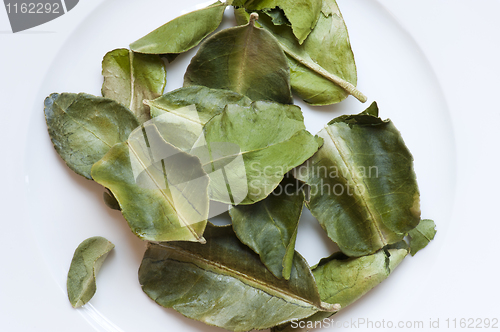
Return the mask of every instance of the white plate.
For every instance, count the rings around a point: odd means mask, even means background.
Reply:
[[[377,1],[371,0],[348,1],[338,0],[339,5],[347,23],[358,69],[359,89],[370,98],[364,106],[352,97],[337,105],[325,107],[309,107],[296,98],[296,103],[303,108],[307,129],[316,134],[329,120],[342,114],[352,114],[362,112],[372,100],[377,100],[382,118],[391,118],[402,134],[415,159],[415,167],[421,191],[422,217],[435,219],[439,229],[438,237],[428,248],[413,258],[408,257],[388,280],[360,300],[336,316],[337,321],[360,317],[387,317],[387,310],[394,317],[406,317],[405,306],[397,305],[403,292],[407,304],[421,292],[418,281],[433,264],[441,247],[440,235],[446,233],[450,220],[455,184],[455,149],[450,117],[438,83],[433,72],[418,46]],[[91,302],[79,311],[97,331],[142,331],[161,328],[171,331],[223,331],[188,319],[172,310],[163,309],[148,298],[142,291],[138,282],[137,271],[146,245],[131,233],[120,213],[107,208],[102,201],[102,187],[73,173],[56,154],[47,135],[42,109],[37,107],[32,110],[26,161],[30,221],[43,255],[56,282],[65,290],[66,275],[74,250],[81,241],[88,237],[98,235],[106,237],[117,245],[98,276],[98,290]],[[114,48],[127,48],[128,44],[176,16],[209,4],[194,0],[167,3],[153,0],[133,1],[107,0],[85,19],[66,42],[54,61],[39,94],[41,99],[53,92],[84,92],[99,95],[102,82],[100,65],[103,55]],[[330,253],[331,246],[310,214],[306,212],[302,219],[296,248],[312,264]],[[181,87],[184,72],[195,50],[177,59],[168,69],[166,92]],[[225,27],[232,24],[231,12],[226,12]]]

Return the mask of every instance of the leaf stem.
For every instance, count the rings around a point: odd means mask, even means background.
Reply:
[[[320,308],[325,311],[332,312],[336,312],[340,311],[341,307],[341,305],[339,304],[332,304],[325,302],[321,301],[321,303]]]
[[[352,84],[337,76],[327,71],[322,67],[311,61],[307,61],[295,53],[282,43],[280,43],[283,50],[291,57],[306,67],[318,73],[332,82],[339,86],[351,95],[363,103],[367,102],[367,97],[361,92]]]
[[[259,19],[259,14],[255,12],[252,12],[250,15],[249,19],[249,23],[251,26],[255,26],[255,22]]]

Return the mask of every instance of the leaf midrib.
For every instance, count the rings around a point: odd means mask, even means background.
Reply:
[[[242,151],[237,154],[233,154],[225,156],[222,157],[214,160],[210,160],[209,162],[202,164],[202,166],[206,166],[209,164],[220,161],[227,158],[236,158],[236,157],[241,155],[242,156],[246,154],[260,151],[280,144],[287,143],[293,138],[303,132],[308,132],[304,129],[302,129],[296,132],[287,139],[264,147],[252,150],[250,150]]]
[[[197,106],[196,105],[195,103],[181,107],[171,110],[166,108],[161,105],[149,101],[145,103],[149,106],[157,108],[168,113],[171,113],[179,117],[183,118],[192,122],[200,125],[203,126],[206,124],[200,121],[197,121],[181,113],[175,111],[193,105]]]
[[[140,162],[141,166],[144,170],[149,176],[149,178],[153,180],[154,183],[162,195],[179,218],[185,226],[191,233],[198,242],[203,242],[202,239],[191,226],[177,210],[174,204],[165,193],[155,179],[151,174],[148,167],[145,166],[145,165],[139,156],[129,143],[128,144],[128,140],[126,143],[129,148],[130,149],[128,150],[133,152],[137,160]]]
[[[387,245],[387,242],[379,226],[382,222],[378,216],[376,212],[372,211],[372,209],[368,203],[366,197],[360,192],[357,196],[360,198],[363,205],[366,210],[370,216],[370,218],[373,222],[373,224],[379,237],[382,242],[383,246]],[[347,161],[345,156],[339,146],[334,137],[330,126],[326,126],[326,131],[330,139],[334,145],[345,166],[348,171],[353,182],[356,188],[361,185],[356,179],[354,175],[355,173],[351,168]],[[363,186],[367,190],[366,186],[363,182]]]
[[[250,22],[248,26],[244,27],[245,31],[243,40],[244,48],[243,53],[239,62],[240,64],[238,67],[238,74],[236,78],[236,87],[235,92],[242,93],[244,82],[247,65],[247,62],[249,45],[251,45],[251,40],[253,32],[254,27]]]
[[[138,114],[137,110],[133,109],[133,106],[135,102],[135,80],[134,59],[134,55],[133,51],[129,51],[129,55],[130,75],[130,101],[129,108],[134,114],[138,115]]]
[[[167,244],[161,243],[152,244],[175,251],[179,255],[190,258],[190,261],[183,261],[186,263],[190,262],[204,264],[222,272],[220,274],[236,278],[245,284],[253,288],[263,291],[271,296],[276,297],[273,293],[281,295],[280,298],[291,304],[297,305],[304,308],[315,308],[318,310],[323,310],[320,308],[311,301],[304,298],[296,294],[291,293],[250,276],[244,273],[238,271],[224,264],[215,262],[193,253],[187,251],[182,248]],[[294,302],[287,301],[287,298],[294,300]],[[200,265],[196,264],[195,265],[204,270]],[[306,306],[299,304],[300,302],[306,304]]]

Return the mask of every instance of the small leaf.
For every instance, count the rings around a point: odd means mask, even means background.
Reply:
[[[258,256],[236,238],[230,226],[217,227],[208,223],[205,235],[207,241],[205,245],[183,242],[177,242],[150,244],[144,256],[139,272],[139,280],[145,293],[163,307],[172,308],[187,317],[201,321],[207,324],[221,327],[233,331],[248,331],[254,329],[265,329],[289,321],[294,317],[301,318],[309,316],[319,310],[334,310],[331,306],[321,303],[312,274],[306,262],[297,252],[294,256],[294,267],[289,281],[275,278],[261,262]]]
[[[434,239],[436,232],[435,228],[436,226],[433,220],[425,219],[420,221],[416,228],[415,228],[409,232],[410,239],[410,252],[413,257],[418,251],[424,248],[428,245],[430,241]]]
[[[189,86],[191,87],[181,88],[166,94],[154,100],[149,101],[145,101],[150,108],[152,116],[155,117],[156,124],[161,134],[165,140],[183,151],[188,152],[192,149],[197,140],[202,133],[203,127],[213,116],[222,113],[227,104],[237,104],[243,106],[251,106],[251,100],[243,95],[227,90],[215,89],[199,86]]]
[[[343,309],[351,304],[388,277],[391,272],[395,269],[408,253],[408,249],[403,240],[400,245],[381,250],[374,254],[356,258],[351,258],[340,253],[336,253],[328,258],[321,261],[313,270],[322,301],[329,303],[339,303]]]
[[[277,278],[289,279],[293,261],[298,224],[301,215],[304,202],[304,195],[296,180],[290,177],[285,177],[278,187],[266,199],[251,205],[238,205],[229,210],[234,231],[242,243],[248,246],[259,255],[262,262]]]
[[[290,75],[286,58],[275,38],[268,32],[254,25],[255,16],[246,26],[236,27],[223,30],[208,38],[201,46],[197,54],[193,57],[184,77],[184,86],[201,85],[217,89],[228,89],[244,95],[253,100],[266,100],[289,104],[293,102],[290,87]]]
[[[142,103],[144,99],[153,99],[162,95],[166,82],[166,71],[164,63],[160,57],[156,55],[148,55],[135,53],[126,49],[116,49],[106,54],[102,63],[102,73],[104,77],[104,82],[102,88],[102,93],[104,97],[113,99],[126,106],[135,114],[141,124],[150,119],[150,114],[148,106]]]
[[[356,89],[357,79],[357,72],[346,26],[335,0],[324,0],[322,10],[316,25],[302,45],[297,41],[291,28],[286,25],[274,25],[272,19],[264,11],[258,22],[265,29],[271,32],[276,38],[287,56],[290,71],[292,91],[308,103],[314,105],[326,105],[340,102],[350,94],[362,102],[368,100],[361,92]],[[246,23],[248,15],[239,8],[235,13],[238,24]]]
[[[302,114],[299,107],[292,105],[284,105],[270,102],[260,101],[252,103],[252,107],[244,107],[237,105],[228,105],[223,113],[215,116],[207,123],[204,129],[204,134],[195,146],[192,153],[198,156],[210,178],[211,199],[228,204],[252,204],[265,198],[276,188],[288,171],[299,165],[313,155],[321,144],[321,139],[314,137],[305,130]],[[222,170],[225,174],[213,173],[213,170]],[[242,162],[233,162],[238,160],[242,157]]]
[[[354,302],[376,286],[386,279],[405,257],[408,253],[408,249],[403,240],[395,246],[390,246],[371,255],[355,258],[350,258],[340,253],[336,253],[320,262],[317,266],[313,268],[313,272],[322,301],[329,303],[335,303],[340,305],[343,309]],[[321,311],[313,315],[298,322],[290,323],[273,328],[271,332],[298,332],[309,331],[315,327],[314,323],[329,317],[334,313]],[[304,326],[304,328],[296,328],[299,326]]]
[[[294,170],[294,175],[311,186],[308,206],[312,214],[316,217],[331,239],[338,244],[343,253],[349,256],[361,256],[373,253],[387,245],[401,241],[407,233],[420,222],[420,209],[419,192],[413,167],[413,159],[400,134],[390,120],[383,120],[369,114],[377,111],[372,106],[368,112],[351,116],[342,116],[331,121],[318,135],[324,139],[324,144],[314,156],[300,167]]]
[[[278,8],[268,9],[264,9],[263,12],[271,18],[274,25],[286,25],[291,26],[290,22],[285,15],[285,13],[281,9],[277,7]]]
[[[88,179],[92,179],[90,173],[92,165],[103,157],[114,144],[126,141],[129,135],[139,124],[135,116],[124,106],[113,100],[81,93],[81,94],[64,93],[60,94],[54,93],[45,99],[45,107],[44,111],[50,137],[56,150],[61,157],[72,170]]]
[[[111,209],[121,211],[120,205],[112,193],[107,189],[107,191],[103,192],[103,199],[106,205]]]
[[[150,121],[133,132],[127,142],[115,145],[104,158],[95,164],[92,169],[92,175],[96,182],[110,189],[116,198],[131,229],[139,238],[150,241],[193,241],[204,242],[202,235],[205,227],[208,214],[208,177],[203,170],[198,158],[189,155],[179,150],[163,140],[153,122]]]
[[[205,8],[180,16],[153,31],[130,45],[131,50],[138,53],[157,54],[176,54],[185,52],[198,45],[202,40],[216,29],[222,21],[223,16],[227,3],[217,2]]]
[[[322,0],[256,0],[258,1],[250,0],[243,5],[248,11],[273,9],[278,7],[282,9],[291,25],[293,33],[301,45],[316,25],[320,15],[322,7]]]
[[[96,291],[96,276],[105,259],[110,251],[114,248],[114,244],[102,237],[92,237],[82,242],[75,251],[68,274],[67,283],[67,287],[68,295],[71,305],[75,308],[81,307],[85,304],[92,298]]]

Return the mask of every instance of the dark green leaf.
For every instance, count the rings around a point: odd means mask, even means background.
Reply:
[[[330,122],[318,135],[324,139],[324,144],[315,155],[302,166],[294,170],[295,176],[311,186],[308,207],[333,241],[337,243],[342,251],[349,256],[360,256],[370,254],[389,244],[401,241],[405,235],[420,222],[420,213],[419,192],[413,167],[413,159],[400,134],[390,120],[384,121],[377,117],[365,113],[358,115],[340,117]],[[376,111],[373,107],[369,109],[371,113]]]
[[[292,103],[292,97],[290,89],[290,74],[286,58],[275,38],[269,32],[254,26],[254,20],[250,20],[248,25],[223,30],[207,39],[201,46],[197,54],[193,57],[184,77],[184,86],[201,85],[218,89],[228,89],[247,96],[253,100],[268,100],[288,104]]]
[[[111,192],[112,191],[106,190],[108,191],[103,192],[103,199],[106,205],[111,209],[121,211],[120,205],[114,196]]]
[[[50,137],[57,152],[72,170],[88,179],[92,179],[90,173],[92,165],[103,157],[114,144],[126,141],[129,135],[139,124],[135,116],[124,106],[113,100],[81,93],[81,94],[64,93],[60,94],[54,93],[45,99],[45,107],[44,111]]]
[[[96,276],[105,259],[110,251],[114,248],[113,244],[103,237],[92,237],[82,242],[75,251],[68,274],[67,283],[67,287],[68,295],[71,305],[75,308],[81,307],[85,304],[92,298],[96,291]]]
[[[166,82],[166,72],[164,63],[160,57],[156,55],[148,55],[135,53],[126,49],[116,49],[106,54],[102,63],[102,73],[104,77],[104,82],[102,88],[102,95],[107,98],[113,99],[128,107],[137,117],[140,123],[150,120],[149,106],[143,104],[143,99],[153,99],[162,95]]]
[[[207,123],[204,129],[204,134],[198,142],[192,152],[200,158],[206,172],[210,175],[211,181],[210,186],[212,199],[218,201],[229,204],[252,204],[265,198],[276,188],[288,171],[302,163],[315,153],[321,144],[321,139],[312,136],[305,128],[301,111],[297,106],[260,101],[253,103],[251,107],[244,107],[237,105],[228,105],[223,113],[215,116]],[[221,170],[223,174],[213,171]]]
[[[94,180],[112,191],[120,206],[123,214],[133,232],[142,239],[152,241],[195,241],[204,242],[202,236],[208,214],[208,177],[202,168],[199,159],[184,153],[163,140],[154,124],[148,123],[134,131],[127,142],[115,145],[103,158],[92,167],[92,175]]]
[[[138,53],[159,54],[168,54],[183,53],[196,46],[219,26],[222,21],[223,15],[227,4],[219,1],[210,6],[178,17],[155,30],[130,45],[131,50]]]
[[[286,25],[290,26],[291,24],[285,15],[285,13],[279,8],[274,8],[272,9],[264,9],[263,12],[271,18],[274,25]]]
[[[275,278],[261,262],[258,256],[236,238],[230,226],[218,227],[208,224],[205,234],[207,241],[205,245],[193,243],[177,242],[150,244],[144,256],[139,272],[139,280],[145,293],[163,307],[171,307],[186,316],[213,325],[234,331],[248,331],[254,329],[265,329],[289,321],[294,317],[298,319],[309,316],[319,310],[336,310],[331,306],[325,306],[320,300],[313,277],[306,262],[297,252],[294,256],[294,267],[292,271],[290,281]]]
[[[166,54],[160,54],[160,57],[167,60],[168,63],[172,63],[179,55],[178,53],[170,53]]]
[[[436,232],[435,228],[436,226],[434,221],[425,219],[421,220],[417,227],[409,232],[410,239],[410,252],[413,257],[419,250],[424,248],[428,245],[430,241],[434,239]]]
[[[241,241],[259,255],[262,262],[276,277],[289,279],[293,260],[293,256],[298,225],[304,202],[304,195],[297,180],[290,177],[285,177],[278,187],[266,199],[251,205],[238,205],[229,210],[232,221],[233,228],[236,234]]]

